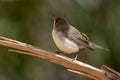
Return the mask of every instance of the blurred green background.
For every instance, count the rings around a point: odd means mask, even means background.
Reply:
[[[72,25],[76,26],[76,28],[85,33],[89,36],[90,40],[91,41],[100,45],[106,48],[110,48],[110,51],[106,51],[98,49],[95,50],[97,51],[91,51],[87,49],[85,49],[81,50],[81,54],[79,56],[78,60],[82,61],[91,65],[99,68],[103,64],[108,66],[114,69],[119,72],[120,72],[120,0],[0,0],[0,35],[34,45],[41,48],[45,50],[54,51],[58,50],[53,41],[51,36],[53,20],[52,14],[66,18]],[[25,55],[9,52],[8,53],[8,48],[1,46],[0,47],[0,80],[89,80],[89,79],[67,71],[64,67],[57,65],[45,60],[36,57]],[[73,57],[76,55],[72,54],[71,55],[67,55],[65,56]]]

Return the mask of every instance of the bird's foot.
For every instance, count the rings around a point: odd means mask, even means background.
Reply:
[[[60,54],[64,53],[60,51],[55,51],[55,53]]]
[[[72,60],[73,61],[77,60],[78,56],[78,52],[76,55]]]

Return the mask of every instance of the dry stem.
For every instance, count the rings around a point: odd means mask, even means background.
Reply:
[[[111,71],[107,72],[109,71],[105,69],[99,69],[91,66],[82,62],[75,60],[74,61],[70,58],[60,55],[56,54],[52,52],[47,51],[40,49],[28,44],[24,43],[14,40],[0,36],[0,45],[5,46],[16,49],[17,50],[10,49],[9,51],[20,53],[29,55],[36,56],[40,58],[42,58],[54,63],[58,64],[67,68],[69,72],[70,71],[84,76],[91,78],[95,80],[120,80],[120,75],[117,75]],[[118,76],[117,78],[113,76],[114,75]],[[109,73],[111,75],[105,75]]]

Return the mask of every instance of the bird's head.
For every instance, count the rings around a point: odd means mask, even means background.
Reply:
[[[54,25],[55,29],[59,31],[64,30],[68,28],[69,28],[69,24],[68,23],[64,18],[58,17],[54,17]]]

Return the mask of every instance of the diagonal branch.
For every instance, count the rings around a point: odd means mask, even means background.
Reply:
[[[82,62],[75,60],[74,61],[70,58],[60,55],[56,54],[52,52],[46,51],[41,49],[28,44],[24,43],[14,40],[0,36],[0,45],[5,46],[12,48],[15,48],[10,50],[10,51],[20,53],[29,55],[36,56],[40,58],[42,58],[54,63],[58,64],[67,68],[69,72],[70,71],[84,76],[91,78],[95,80],[120,80],[120,75],[118,75],[119,73],[116,75],[114,71],[114,74],[111,69],[108,73],[108,69],[107,67],[107,71],[105,67],[103,69],[99,69],[91,66]],[[115,77],[114,79],[114,76],[113,75],[119,76],[117,78]],[[17,50],[14,50],[15,49]]]

